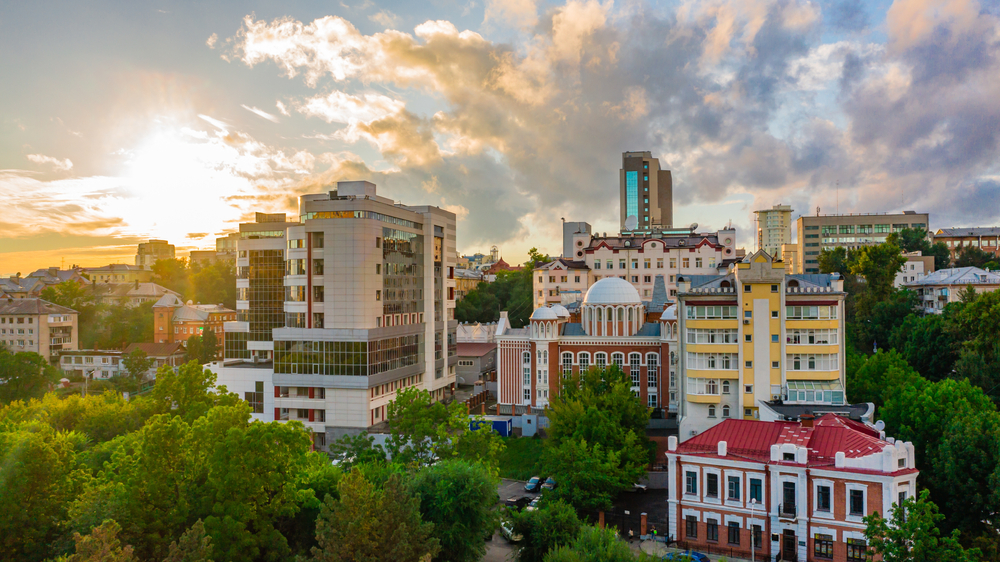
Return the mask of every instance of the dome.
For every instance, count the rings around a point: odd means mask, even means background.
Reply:
[[[661,320],[677,320],[677,304],[673,304],[664,309],[661,315]]]
[[[546,307],[540,307],[533,312],[529,320],[557,320],[558,318],[556,313],[553,309]]]
[[[551,306],[551,310],[555,312],[558,318],[567,318],[570,316],[569,312],[565,307],[560,304],[555,304]]]
[[[638,292],[632,284],[623,279],[616,277],[607,277],[598,281],[589,288],[583,302],[584,305],[623,305],[642,304]]]

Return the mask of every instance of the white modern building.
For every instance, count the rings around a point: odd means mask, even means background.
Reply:
[[[961,292],[970,286],[978,293],[993,291],[1000,289],[1000,273],[985,270],[975,267],[962,267],[939,270],[916,281],[902,284],[905,288],[915,291],[920,299],[920,305],[925,313],[941,313],[948,303],[959,301]]]
[[[238,321],[226,324],[225,362],[214,365],[220,383],[253,401],[256,416],[266,420],[298,419],[313,429],[318,447],[345,434],[358,433],[386,419],[388,406],[402,388],[418,387],[440,400],[454,391],[457,323],[454,319],[455,215],[438,207],[401,205],[376,193],[376,185],[362,181],[338,182],[336,191],[299,197],[300,221],[261,222],[240,231],[248,236],[238,242]]]

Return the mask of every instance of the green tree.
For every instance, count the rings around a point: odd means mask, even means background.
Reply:
[[[541,562],[549,551],[559,547],[573,544],[580,533],[582,523],[571,505],[561,500],[549,500],[545,497],[538,510],[530,511],[512,512],[514,532],[523,537],[517,548],[516,557],[521,562]]]
[[[141,388],[141,384],[147,375],[149,371],[155,364],[155,360],[148,358],[147,354],[139,348],[123,356],[121,360],[123,365],[130,389],[137,393]]]
[[[899,246],[889,243],[861,247],[856,251],[857,255],[851,266],[851,273],[864,279],[865,289],[858,297],[857,304],[857,313],[859,317],[867,316],[876,304],[887,300],[894,291],[893,284],[897,273],[901,271],[906,261],[902,255]]]
[[[191,335],[185,342],[185,362],[194,362],[200,365],[203,364],[202,358],[205,356],[202,335]]]
[[[57,305],[67,307],[77,311],[94,305],[94,298],[92,293],[88,289],[86,285],[76,281],[64,281],[64,282],[46,287],[40,294],[40,298]]]
[[[356,435],[346,435],[329,445],[329,455],[338,466],[348,470],[357,465],[386,463],[387,459],[384,449],[380,446],[374,444],[374,437],[366,432]]]
[[[191,264],[189,274],[191,288],[189,298],[194,301],[206,304],[221,304],[231,309],[236,309],[236,272],[234,263],[223,261],[215,261],[208,264],[202,265],[198,263]]]
[[[225,386],[216,386],[217,374],[200,366],[195,362],[189,362],[175,369],[165,365],[157,371],[156,384],[152,393],[153,400],[161,409],[182,417],[190,421],[207,413],[212,407],[220,405],[231,405],[243,402],[235,394],[229,393]]]
[[[862,352],[873,352],[876,347],[883,348],[890,346],[894,334],[908,317],[913,314],[920,300],[915,293],[906,289],[891,291],[885,299],[875,302],[871,308],[864,313],[858,313],[855,322],[847,324],[847,328],[851,334],[851,341],[857,345]]]
[[[928,467],[937,495],[942,511],[948,515],[945,528],[960,530],[965,538],[984,534],[993,528],[989,521],[1000,509],[1000,496],[996,490],[1000,480],[1000,416],[994,411],[983,411],[974,414],[958,416],[942,429],[941,440],[929,459]]]
[[[319,546],[313,549],[313,560],[318,562],[377,561],[418,562],[429,554],[433,556],[440,550],[440,545],[432,535],[432,524],[421,521],[418,498],[406,488],[400,475],[392,475],[381,490],[365,478],[357,467],[343,478],[338,487],[340,499],[335,501],[331,496],[327,496],[317,524],[317,538]]]
[[[899,391],[904,388],[922,389],[927,382],[909,365],[901,354],[895,350],[882,350],[868,357],[862,356],[860,361],[853,364],[849,358],[846,376],[848,401],[854,403],[871,402],[880,408]]]
[[[12,353],[4,349],[0,349],[0,380],[4,381],[0,386],[0,404],[18,400],[23,400],[42,397],[49,388],[59,377],[58,371],[48,363],[45,358],[35,352],[24,352]]]
[[[152,341],[153,337],[153,301],[134,305],[119,304],[103,307],[95,321],[99,326],[94,330],[95,338],[94,345],[102,349],[123,349],[133,343],[140,343]]]
[[[159,259],[153,264],[152,269],[155,281],[159,284],[180,294],[185,296],[190,295],[190,272],[185,259]]]
[[[886,519],[877,512],[864,518],[866,526],[865,535],[872,552],[886,562],[921,562],[926,561],[975,562],[979,561],[979,551],[974,549],[967,551],[963,549],[958,540],[959,533],[955,531],[949,536],[942,537],[936,524],[945,517],[938,513],[937,506],[929,500],[928,493],[925,489],[918,498],[910,497],[894,507],[890,519]]]
[[[948,378],[958,357],[959,344],[943,315],[933,314],[921,317],[915,314],[908,314],[900,325],[893,329],[890,340],[891,346],[901,354],[908,364],[914,368],[925,378],[932,381]]]
[[[131,546],[122,546],[118,537],[121,528],[119,524],[112,520],[108,520],[93,529],[89,535],[83,536],[78,533],[73,534],[76,545],[76,553],[69,558],[69,562],[138,562]]]
[[[215,332],[205,325],[201,337],[201,354],[200,361],[202,364],[206,364],[216,360],[219,350],[219,342]]]
[[[1000,354],[995,342],[1000,341],[1000,289],[975,295],[974,299],[964,304],[953,318],[955,332],[964,338],[963,347],[979,354],[989,363],[1000,359]]]
[[[612,529],[603,529],[588,526],[583,528],[571,546],[563,546],[550,551],[544,558],[544,562],[633,562],[637,560],[645,560],[649,557],[635,555],[628,544],[618,539],[616,531]]]
[[[925,252],[930,249],[930,243],[927,229],[921,228],[905,228],[892,233],[886,238],[886,242],[897,245],[903,252],[913,252],[918,251]]]
[[[948,246],[943,242],[939,241],[931,245],[928,251],[923,254],[925,257],[929,255],[934,257],[934,264],[935,270],[945,269],[949,267],[951,263],[951,252]]]
[[[1000,360],[988,361],[980,354],[969,349],[963,349],[960,353],[958,360],[954,363],[954,369],[951,373],[951,378],[958,380],[966,379],[972,384],[982,389],[996,404],[1000,407]],[[994,356],[1000,355],[1000,350],[994,351]],[[997,342],[996,346],[1000,346],[1000,342]]]
[[[481,464],[460,460],[444,460],[421,470],[415,475],[412,487],[420,501],[420,513],[423,521],[433,524],[432,536],[444,547],[433,560],[453,562],[472,562],[480,560],[486,552],[484,537],[496,530],[497,522],[493,507],[497,493],[498,479]]]
[[[171,543],[165,562],[212,562],[211,555],[212,550],[211,539],[205,532],[204,523],[199,519],[195,524],[181,535],[179,541]]]
[[[975,267],[982,268],[993,258],[992,254],[986,252],[977,246],[968,245],[960,248],[956,256],[954,267]]]

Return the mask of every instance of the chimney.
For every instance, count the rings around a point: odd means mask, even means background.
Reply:
[[[814,424],[814,416],[811,414],[804,414],[800,416],[800,421],[801,427],[806,428],[812,428]]]
[[[727,455],[727,441],[719,441],[717,446],[718,448],[717,453],[718,451],[718,456],[723,457]]]

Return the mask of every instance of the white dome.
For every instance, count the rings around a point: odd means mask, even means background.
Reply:
[[[553,309],[546,307],[540,307],[533,312],[529,320],[557,320],[558,318],[556,313]]]
[[[623,279],[616,277],[607,277],[600,280],[591,286],[587,292],[583,302],[584,305],[623,305],[642,304],[638,292],[632,284]]]
[[[551,310],[554,311],[559,318],[567,318],[570,316],[569,312],[565,307],[560,304],[555,304],[551,306]]]
[[[676,304],[672,304],[665,309],[661,315],[661,320],[677,320],[677,308]]]

